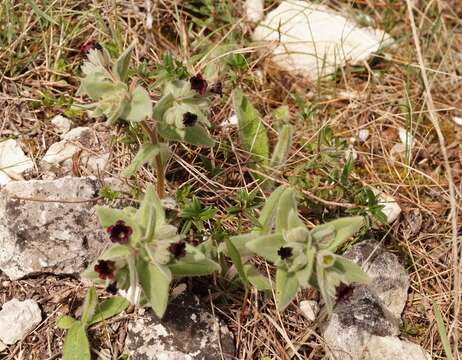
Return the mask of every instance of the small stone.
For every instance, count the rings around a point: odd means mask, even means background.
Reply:
[[[130,358],[144,360],[209,360],[222,359],[229,360],[233,359],[235,350],[232,336],[228,329],[201,305],[196,297],[190,294],[184,294],[172,300],[163,319],[159,320],[150,309],[141,317],[129,323],[127,337],[125,344],[127,352]]]
[[[251,21],[252,22],[257,22],[261,20],[264,16],[264,0],[246,0],[245,5],[246,16],[247,20]]]
[[[224,120],[221,124],[222,127],[233,126],[237,125],[239,121],[238,122],[238,118],[236,114],[231,115],[233,116],[228,117],[230,118]]]
[[[460,116],[454,116],[453,119],[454,123],[459,126],[462,126],[462,117]]]
[[[15,298],[3,304],[0,314],[0,339],[4,344],[9,345],[13,344],[23,338],[41,322],[42,318],[40,309],[37,303],[33,300],[20,301]]]
[[[71,121],[65,117],[59,114],[52,118],[51,122],[55,127],[56,129],[61,135],[66,133],[69,132],[71,125]]]
[[[415,143],[415,139],[413,135],[407,130],[403,128],[399,127],[398,129],[398,133],[401,143],[410,149],[411,149],[414,147]]]
[[[21,180],[24,173],[34,168],[34,165],[31,159],[25,155],[17,140],[11,139],[6,140],[0,139],[0,187],[14,180]]]
[[[5,345],[1,340],[0,343],[0,353],[6,349],[7,347],[6,343]]]
[[[358,133],[358,138],[360,142],[366,142],[370,135],[370,131],[367,129],[361,129]]]
[[[50,272],[56,274],[74,274],[83,270],[101,251],[107,236],[96,219],[93,199],[97,196],[99,184],[96,178],[82,177],[65,177],[55,180],[38,180],[11,182],[0,191],[0,255],[0,268],[12,281],[28,275],[41,272]]]
[[[42,162],[51,165],[58,165],[66,160],[71,159],[78,151],[82,150],[84,146],[90,145],[91,141],[91,132],[90,128],[86,127],[78,127],[73,129],[67,133],[63,135],[63,140],[55,143],[51,145],[43,157]]]
[[[390,195],[383,193],[381,193],[378,197],[378,204],[385,206],[380,210],[386,215],[388,224],[392,224],[393,222],[397,220],[397,219],[401,213],[402,210],[398,203],[396,202],[395,198]]]
[[[313,300],[304,300],[300,302],[300,309],[306,318],[310,321],[315,321],[316,317],[319,312],[320,308],[318,302],[317,302]]]

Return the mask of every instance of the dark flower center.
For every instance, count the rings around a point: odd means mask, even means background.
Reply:
[[[285,260],[291,257],[293,253],[293,251],[291,247],[281,247],[277,252],[281,259]]]
[[[114,282],[110,283],[106,288],[106,291],[109,293],[113,295],[116,295],[118,291],[117,285],[116,282]]]
[[[116,269],[116,265],[114,261],[107,260],[107,261],[103,260],[99,260],[97,264],[94,267],[95,272],[99,273],[99,278],[103,280],[110,279],[114,278],[114,274]]]
[[[195,125],[197,122],[198,117],[197,116],[196,114],[190,112],[186,112],[183,116],[183,123],[186,127],[190,127]]]
[[[116,243],[122,244],[126,244],[129,242],[131,234],[132,234],[132,229],[130,226],[126,225],[124,221],[120,220],[115,223],[116,224],[109,226],[107,229],[108,234],[109,232],[111,242]]]
[[[217,82],[211,86],[210,91],[215,94],[222,96],[223,94],[223,86],[221,82]]]
[[[204,96],[207,90],[208,86],[208,85],[207,81],[203,78],[201,74],[197,74],[197,75],[190,78],[190,81],[191,89],[197,91],[200,95]]]
[[[354,286],[345,284],[341,282],[336,288],[336,303],[345,302],[349,300],[352,296],[354,291]]]
[[[173,243],[171,244],[168,249],[172,255],[176,258],[180,258],[186,256],[186,252],[185,247],[186,249],[186,243],[183,241],[179,241],[181,242]]]

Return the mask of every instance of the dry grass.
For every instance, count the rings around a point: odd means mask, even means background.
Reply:
[[[255,187],[246,164],[246,153],[239,149],[236,129],[217,126],[233,112],[229,94],[232,87],[239,85],[263,114],[265,123],[272,129],[271,110],[282,104],[289,105],[297,131],[289,160],[282,173],[273,175],[280,183],[293,182],[305,187],[304,215],[313,223],[341,214],[356,200],[352,188],[334,192],[324,165],[317,169],[307,169],[306,165],[322,163],[323,158],[316,147],[309,148],[328,125],[337,138],[347,139],[357,136],[358,130],[368,128],[371,135],[367,142],[354,144],[359,156],[352,174],[352,185],[377,187],[395,196],[404,211],[402,217],[389,228],[374,233],[391,250],[401,254],[411,275],[411,289],[403,318],[402,337],[423,345],[436,360],[445,358],[431,305],[432,301],[439,303],[451,340],[462,330],[460,308],[460,286],[457,282],[461,255],[461,222],[462,128],[451,121],[454,115],[462,116],[462,57],[461,6],[459,0],[415,1],[415,30],[421,49],[416,49],[405,1],[326,1],[330,6],[368,14],[378,27],[387,29],[398,44],[362,67],[346,67],[339,74],[318,84],[278,71],[247,40],[252,28],[242,20],[242,2],[218,2],[208,15],[186,7],[200,2],[152,1],[150,11],[145,0],[117,1],[66,0],[36,1],[59,25],[53,25],[33,12],[27,2],[3,0],[0,5],[0,132],[2,137],[18,137],[27,153],[37,160],[58,137],[48,119],[68,109],[77,87],[78,67],[82,59],[78,49],[89,40],[95,39],[113,49],[119,49],[134,40],[138,40],[134,61],[135,67],[145,62],[147,71],[136,75],[150,87],[153,99],[159,95],[154,86],[155,70],[165,51],[171,51],[193,74],[214,60],[213,50],[219,44],[231,44],[230,53],[245,53],[247,64],[241,69],[232,69],[223,74],[227,94],[213,103],[211,120],[217,145],[211,151],[174,144],[175,154],[168,167],[168,190],[172,195],[177,188],[189,183],[204,204],[219,208],[220,226],[229,234],[251,225],[245,217],[228,215],[226,209],[235,204],[236,191],[243,188],[249,191]],[[318,296],[315,292],[305,292],[282,314],[276,314],[272,300],[252,291],[243,312],[244,293],[219,279],[209,298],[216,312],[224,317],[235,334],[239,359],[321,359],[325,354],[316,324],[308,324],[297,307],[298,301]],[[15,282],[3,282],[0,294],[2,302],[14,297],[33,297],[39,302],[47,319],[31,335],[2,354],[3,358],[46,359],[60,358],[62,332],[53,327],[57,314],[75,310],[83,297],[83,288],[72,278],[39,277]],[[122,318],[118,328],[95,332],[94,349],[109,348],[120,354],[126,318]],[[113,146],[111,167],[99,176],[116,175],[129,163],[136,146],[118,142]],[[391,149],[398,141],[397,127],[408,128],[418,140],[409,158],[391,159]],[[129,184],[136,190],[156,180],[148,168]],[[211,160],[218,172],[214,177],[204,168],[201,155]],[[85,115],[69,114],[76,124],[94,124]],[[439,123],[447,155],[446,160],[434,125]],[[454,192],[450,191],[446,165],[452,170]],[[293,98],[297,93],[307,105],[303,110]],[[309,207],[317,197],[325,201],[316,208]],[[146,21],[147,10],[152,13],[152,29]],[[113,133],[121,138],[125,130],[120,128]],[[421,80],[424,72],[429,81]]]

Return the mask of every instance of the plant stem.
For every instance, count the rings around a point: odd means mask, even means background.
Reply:
[[[160,154],[155,156],[154,162],[154,166],[156,170],[157,182],[156,187],[158,196],[161,199],[165,197],[165,171]],[[158,138],[155,129],[151,128],[146,121],[141,121],[141,125],[143,129],[147,134],[149,136],[150,140],[153,145],[158,145]]]

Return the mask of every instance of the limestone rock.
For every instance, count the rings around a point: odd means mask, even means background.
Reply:
[[[232,336],[227,327],[222,324],[215,318],[201,305],[196,297],[190,294],[185,294],[179,296],[170,303],[164,318],[160,321],[150,311],[146,311],[140,318],[129,324],[127,337],[125,345],[130,358],[135,360],[211,360],[222,359],[220,346],[223,352],[223,359],[228,360],[234,359],[234,345]]]
[[[251,21],[252,22],[257,22],[261,20],[263,18],[264,14],[264,0],[246,0],[245,5],[246,16],[247,20]]]
[[[381,247],[377,241],[367,240],[357,244],[343,255],[352,260],[361,266],[364,271],[368,274],[371,281],[368,285],[372,290],[380,299],[385,307],[397,318],[399,318],[405,306],[410,281],[409,277],[397,256]]]
[[[360,265],[368,274],[370,278],[370,283],[361,285],[354,285],[350,296],[342,298],[337,304],[331,317],[324,327],[323,331],[327,352],[331,359],[370,360],[390,360],[394,359],[417,360],[430,360],[430,356],[418,345],[403,341],[398,338],[401,313],[405,305],[409,283],[409,277],[396,255],[383,249],[377,241],[367,240],[356,245],[344,255]]]
[[[370,28],[361,28],[353,21],[326,6],[302,0],[282,1],[279,6],[267,14],[266,18],[256,28],[252,38],[256,41],[263,42],[265,46],[271,48],[271,61],[284,70],[301,74],[313,80],[331,73],[348,62],[357,63],[367,60],[372,53],[391,43],[391,37],[383,31]]]
[[[13,344],[24,337],[40,323],[42,319],[40,309],[37,303],[33,300],[20,301],[15,298],[3,304],[0,314],[0,342],[9,345]]]
[[[4,140],[0,138],[0,186],[5,185],[13,180],[18,180],[22,179],[22,174],[33,169],[34,165],[31,159],[25,155],[18,142],[13,139]]]
[[[65,134],[65,133],[69,132],[71,125],[71,121],[65,117],[61,115],[56,115],[51,121],[51,122],[55,127],[57,131],[61,134]]]
[[[316,317],[319,312],[320,308],[318,302],[313,300],[304,300],[300,302],[300,309],[305,317],[310,321],[315,321]]]
[[[99,224],[95,215],[94,202],[81,201],[94,199],[98,190],[97,180],[93,178],[80,178],[66,177],[55,180],[38,180],[11,182],[4,187],[0,193],[0,269],[11,279],[17,279],[27,275],[39,272],[51,272],[55,274],[70,274],[80,272],[99,254],[106,236]]]

